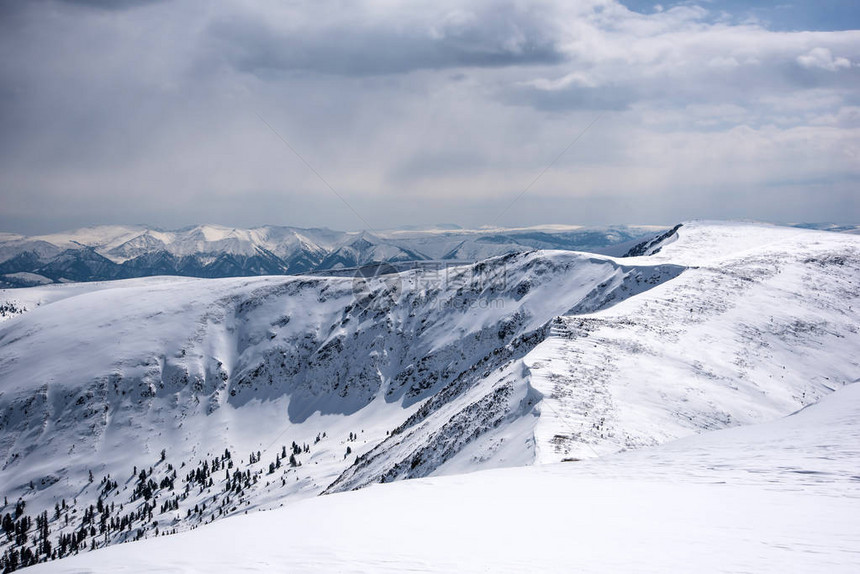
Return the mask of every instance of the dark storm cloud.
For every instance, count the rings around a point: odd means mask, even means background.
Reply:
[[[169,0],[58,0],[65,3],[106,10],[124,10],[161,2]]]
[[[282,22],[280,27],[257,14],[243,14],[214,22],[208,30],[213,47],[239,70],[262,74],[278,71],[298,70],[347,75],[399,74],[415,70],[472,67],[496,67],[560,63],[565,58],[556,45],[557,39],[554,28],[538,10],[524,10],[511,3],[475,3],[476,9],[459,18],[452,18],[443,11],[430,11],[425,17],[404,23],[395,15],[366,22],[339,21],[329,25],[315,21],[301,27]]]

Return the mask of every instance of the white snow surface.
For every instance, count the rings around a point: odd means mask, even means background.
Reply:
[[[559,318],[551,336],[524,359],[531,372],[530,383],[544,396],[535,433],[539,462],[554,462],[566,458],[586,458],[622,449],[657,444],[695,432],[770,420],[817,401],[822,396],[857,378],[860,371],[860,246],[854,236],[814,233],[775,226],[695,221],[686,225],[655,255],[625,260],[676,263],[688,268],[681,276],[602,311]]]
[[[105,477],[120,483],[106,498],[134,510],[132,468],[154,467],[156,483],[168,462],[185,471],[229,448],[238,467],[260,479],[226,504],[219,474],[213,487],[191,490],[176,512],[155,513],[162,529],[187,530],[220,517],[250,512],[180,537],[161,538],[53,563],[45,567],[118,572],[122,556],[128,571],[204,571],[234,554],[249,568],[293,571],[462,570],[517,571],[540,569],[678,571],[689,560],[730,560],[722,570],[775,572],[762,557],[791,557],[801,564],[856,565],[848,549],[856,506],[856,429],[820,423],[858,401],[850,383],[860,378],[860,236],[744,223],[689,222],[645,257],[621,258],[549,250],[509,255],[431,275],[416,271],[385,277],[367,286],[339,277],[272,277],[217,279],[154,278],[0,290],[0,407],[0,495],[25,500],[32,515],[65,499],[94,505]],[[797,421],[807,421],[813,446],[836,453],[821,460],[827,476],[784,469],[818,470],[816,459],[765,433],[795,436]],[[298,456],[301,467],[265,470],[291,441],[312,446]],[[314,497],[402,479],[425,478],[348,494]],[[536,464],[544,467],[476,473],[468,477],[447,475]],[[753,508],[756,522],[744,532],[743,508]],[[206,510],[185,520],[186,511],[205,502]],[[260,450],[263,460],[250,464],[247,454]],[[817,485],[837,481],[836,495]],[[75,529],[52,523],[53,535]],[[111,537],[110,543],[126,542],[132,533]],[[250,515],[284,504],[284,511]],[[795,550],[808,538],[809,553]],[[826,434],[843,427],[844,437]]]
[[[437,278],[409,272],[356,291],[351,277],[271,277],[212,280],[157,278],[8,290],[1,294],[15,313],[0,325],[0,492],[11,500],[24,499],[35,514],[66,498],[84,505],[95,502],[105,478],[124,481],[108,500],[129,503],[132,469],[153,466],[163,448],[169,453],[164,465],[154,467],[163,476],[165,464],[194,466],[228,449],[237,454],[236,464],[262,478],[240,498],[242,508],[272,507],[289,495],[317,495],[415,414],[423,423],[382,447],[384,460],[398,468],[362,468],[350,481],[429,475],[478,438],[492,441],[469,468],[530,463],[535,455],[530,431],[535,398],[523,376],[520,358],[542,338],[547,322],[579,303],[600,284],[632,283],[634,290],[674,276],[681,269],[670,265],[625,267],[610,259],[568,252],[532,252],[449,270]],[[291,442],[314,445],[299,457],[302,466],[266,474],[267,465]],[[191,492],[180,510],[186,511],[223,490]],[[438,457],[428,457],[425,465],[410,465],[415,452],[438,449]],[[417,413],[434,396],[445,396],[444,409]],[[180,530],[194,525],[168,514],[159,518]],[[516,443],[486,431],[511,431],[519,435]],[[211,519],[219,510],[211,504],[200,520]],[[258,451],[262,460],[249,464],[248,453]]]
[[[800,412],[775,422],[720,431],[586,462],[486,471],[459,476],[413,480],[297,502],[282,509],[230,518],[188,533],[117,546],[31,568],[33,572],[93,573],[196,572],[656,572],[856,572],[860,567],[857,545],[860,535],[860,385],[850,385]]]

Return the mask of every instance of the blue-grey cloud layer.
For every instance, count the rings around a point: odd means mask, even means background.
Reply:
[[[375,227],[448,221],[471,225],[487,223],[600,113],[600,121],[548,171],[501,223],[671,221],[688,217],[749,217],[787,220],[857,220],[860,143],[860,33],[844,25],[826,29],[797,3],[775,16],[751,3],[719,2],[650,4],[609,0],[505,2],[257,2],[42,0],[5,4],[0,17],[0,228],[29,232],[101,222],[141,222],[171,226],[207,221],[239,224],[276,223],[354,228],[364,226],[257,116],[271,124]],[[849,3],[838,3],[843,25],[856,15]],[[801,32],[806,17],[815,32]]]

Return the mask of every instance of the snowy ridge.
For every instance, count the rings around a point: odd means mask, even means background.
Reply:
[[[858,378],[860,361],[854,351],[860,344],[860,246],[854,237],[805,233],[783,228],[741,224],[691,223],[680,229],[680,239],[647,260],[670,261],[692,266],[677,278],[602,312],[559,318],[555,334],[526,357],[533,386],[545,396],[535,432],[539,462],[551,462],[569,458],[588,458],[622,449],[657,444],[695,432],[770,420],[816,402],[824,395]]]
[[[499,437],[515,426],[524,437],[529,433],[535,397],[519,374],[519,359],[546,336],[548,322],[603,289],[612,290],[629,278],[654,277],[649,286],[669,278],[666,265],[625,266],[607,258],[567,252],[536,252],[506,256],[433,273],[415,269],[357,290],[351,277],[274,277],[208,280],[155,278],[5,291],[5,296],[29,310],[0,325],[0,455],[4,463],[0,489],[9,499],[25,501],[33,513],[52,511],[53,548],[82,527],[67,519],[101,500],[117,506],[105,532],[83,535],[90,548],[152,535],[158,530],[184,530],[243,509],[272,507],[288,497],[316,495],[341,477],[333,488],[431,474],[470,449],[481,448],[481,466],[525,464],[533,460],[534,448]],[[198,469],[184,480],[179,469]],[[81,547],[65,544],[65,553]]]
[[[453,268],[420,268],[359,283],[347,276],[198,279],[154,278],[6,290],[0,301],[9,311],[0,328],[0,493],[8,497],[7,514],[22,500],[30,517],[45,511],[53,551],[64,541],[64,554],[193,527],[248,510],[269,508],[318,494],[356,489],[372,483],[601,456],[711,430],[777,419],[812,403],[858,378],[860,239],[852,235],[748,224],[689,222],[650,256],[618,258],[560,251],[515,253]],[[107,524],[104,531],[92,526],[98,501],[112,506],[97,513]],[[0,550],[28,547],[2,539]]]
[[[552,332],[550,322],[546,320],[536,329],[534,323],[507,344],[498,346],[472,364],[469,369],[439,391],[374,449],[363,456],[328,488],[327,492],[359,488],[373,482],[383,482],[425,476],[433,472],[449,472],[461,466],[470,469],[492,466],[522,464],[533,460],[534,442],[531,434],[535,419],[532,409],[542,396],[531,387],[523,359]],[[566,276],[569,287],[557,290],[556,295],[576,293],[568,301],[577,300],[576,304],[565,310],[564,299],[552,301],[554,312],[543,314],[547,319],[582,308],[606,307],[645,291],[680,274],[684,268],[670,265],[626,267],[607,259],[588,258],[581,260],[579,267],[561,266],[541,261],[515,287],[517,294],[528,293],[535,278],[549,273]],[[523,321],[517,312],[499,325],[499,336]],[[613,271],[601,277],[582,272],[607,267]],[[465,448],[469,443],[480,438],[481,448]],[[510,426],[519,431],[512,434]]]

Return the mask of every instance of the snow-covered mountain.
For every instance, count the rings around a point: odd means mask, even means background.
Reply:
[[[23,287],[55,282],[108,280],[163,275],[215,278],[225,277],[294,274],[356,267],[371,263],[434,260],[472,262],[494,256],[537,249],[561,249],[620,254],[626,246],[659,229],[646,226],[622,226],[603,228],[586,228],[570,226],[550,226],[514,229],[491,228],[476,230],[451,229],[401,230],[377,233],[352,233],[327,230],[270,226],[248,229],[205,225],[174,231],[163,231],[140,226],[103,226],[81,229],[67,233],[29,237],[12,234],[0,234],[0,287]]]
[[[855,573],[860,567],[856,546],[860,531],[860,480],[860,385],[853,384],[786,418],[764,424],[728,429],[585,462],[492,470],[453,477],[432,477],[306,500],[273,511],[234,517],[192,532],[122,545],[34,567],[33,573],[125,572],[134,573],[185,571],[219,573],[246,572],[586,572],[686,573],[691,571],[776,573],[797,572]]]
[[[562,251],[512,253],[465,265],[428,265],[365,280],[334,276],[198,279],[158,277],[5,290],[0,300],[0,489],[12,527],[1,549],[28,549],[38,559],[191,528],[218,518],[380,482],[595,457],[717,429],[773,420],[805,407],[859,377],[860,236],[753,224],[692,222],[625,248],[626,258]],[[21,520],[45,513],[24,540],[17,538]]]

